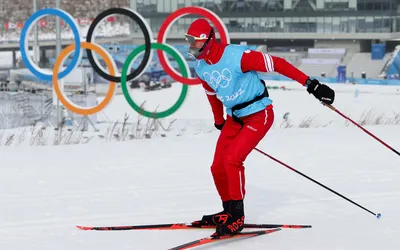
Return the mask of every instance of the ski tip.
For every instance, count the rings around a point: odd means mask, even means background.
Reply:
[[[311,228],[313,227],[310,225],[283,225],[282,228],[298,229]]]
[[[88,227],[77,225],[76,227],[81,230],[92,230],[92,227]]]

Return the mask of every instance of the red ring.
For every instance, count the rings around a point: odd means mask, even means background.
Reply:
[[[220,34],[221,42],[226,44],[230,43],[230,39],[227,31],[221,20],[212,12],[205,8],[199,7],[190,6],[179,9],[169,15],[166,19],[162,24],[159,32],[157,38],[157,43],[165,43],[166,38],[164,37],[170,25],[177,19],[185,15],[191,14],[204,16],[209,19],[215,25],[217,30]],[[164,69],[167,74],[169,75],[175,80],[184,84],[190,85],[194,85],[201,84],[200,79],[196,78],[186,78],[179,75],[169,64],[166,60],[164,52],[160,50],[157,50],[158,57],[161,65]]]

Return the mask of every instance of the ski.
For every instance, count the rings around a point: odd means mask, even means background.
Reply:
[[[171,224],[153,224],[143,225],[121,226],[83,226],[77,225],[76,227],[82,230],[110,231],[138,230],[168,230],[191,229],[215,229],[215,226],[204,226],[195,224],[179,223],[173,223]],[[295,229],[310,228],[313,226],[309,225],[302,225],[280,224],[244,224],[244,228],[285,228]]]
[[[221,236],[204,238],[189,242],[176,247],[171,248],[168,250],[180,250],[193,248],[199,246],[200,246],[214,242],[230,239],[237,239],[244,238],[244,239],[248,238],[272,233],[281,230],[281,228],[274,228],[276,229],[271,229],[256,231],[248,232],[244,232],[234,235]]]

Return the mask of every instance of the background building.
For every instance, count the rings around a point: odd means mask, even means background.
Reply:
[[[112,1],[104,0],[71,1],[61,0],[61,7],[77,19],[83,30],[88,26],[93,18],[103,10],[113,7],[128,7],[137,11],[146,18],[156,37],[162,23],[168,15],[177,9],[188,6],[201,6],[214,12],[222,19],[230,34],[232,43],[246,42],[250,44],[263,47],[258,49],[272,53],[293,51],[291,54],[280,54],[298,66],[302,64],[301,58],[308,57],[307,48],[335,48],[346,49],[340,62],[351,67],[347,71],[360,77],[362,72],[366,71],[367,77],[376,77],[381,74],[382,69],[398,42],[400,26],[399,0],[247,0],[218,0],[214,1],[200,0],[119,0]],[[12,2],[0,0],[0,31],[0,42],[8,44],[19,41],[19,32],[27,18],[33,13],[33,1],[27,1],[17,0]],[[189,25],[197,16],[187,15],[175,22],[168,36],[170,43],[184,43],[183,35]],[[40,40],[55,40],[55,17],[47,17],[40,20],[39,25]],[[358,65],[366,60],[367,54],[360,55],[359,53],[369,53],[373,50],[373,44],[383,44],[383,52],[377,52],[380,56],[375,56],[380,62],[375,61],[367,68],[360,70],[354,69],[353,64]],[[130,24],[129,35],[138,39],[134,42],[140,43],[142,35],[136,24]],[[55,7],[55,0],[37,0],[37,9]],[[121,25],[130,21],[125,18],[117,17],[108,19],[111,26]],[[308,73],[314,75],[321,70],[306,66],[302,68]],[[108,40],[113,43],[113,37],[128,35],[122,31],[120,35],[115,29]],[[326,75],[333,76],[338,73],[321,65]],[[52,53],[42,52],[42,66],[47,62],[46,57],[52,57]],[[0,46],[0,50],[8,50],[10,47]],[[68,27],[64,26],[63,31],[68,33]],[[130,40],[114,43],[130,43]],[[17,50],[19,46],[14,46],[13,50]]]

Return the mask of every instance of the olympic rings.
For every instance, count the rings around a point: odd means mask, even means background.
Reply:
[[[31,16],[29,18],[24,25],[21,31],[20,46],[21,56],[25,64],[30,71],[41,80],[51,81],[52,75],[43,70],[33,63],[32,59],[27,55],[28,47],[28,35],[31,31],[32,27],[41,17],[49,15],[54,15],[59,17],[65,21],[71,28],[73,32],[76,46],[76,52],[71,62],[65,70],[59,74],[58,78],[60,79],[66,76],[74,69],[80,59],[81,61],[82,53],[80,50],[81,35],[78,28],[78,25],[72,16],[66,12],[58,9],[43,9],[36,12]]]
[[[157,118],[163,118],[168,116],[176,112],[183,103],[186,97],[188,89],[188,85],[183,84],[181,93],[176,103],[170,108],[164,111],[160,112],[156,112],[152,113],[143,109],[134,102],[130,96],[129,93],[126,82],[127,74],[133,60],[139,53],[146,49],[146,45],[141,45],[129,54],[123,66],[121,74],[121,86],[124,95],[126,99],[133,109],[139,113],[146,117]],[[166,52],[172,56],[177,62],[181,71],[183,76],[186,77],[188,76],[188,72],[184,59],[174,48],[166,44],[151,43],[151,49],[158,49]]]
[[[100,111],[106,107],[111,101],[113,97],[115,88],[115,82],[110,82],[110,86],[105,98],[100,104],[92,108],[84,108],[70,103],[61,91],[58,82],[58,78],[57,76],[60,66],[71,52],[75,50],[75,44],[72,44],[62,50],[59,56],[56,60],[54,67],[52,81],[53,79],[53,87],[56,94],[58,98],[65,107],[67,109],[74,113],[88,116],[96,113]],[[98,45],[86,42],[81,42],[80,47],[91,50],[93,50],[99,54],[104,60],[112,76],[114,75],[117,68],[113,60],[110,60],[111,56],[108,52]]]
[[[138,24],[140,28],[144,35],[145,43],[145,52],[143,60],[135,71],[131,73],[127,76],[127,80],[129,81],[141,75],[145,70],[151,61],[150,58],[152,58],[151,48],[151,42],[153,41],[152,34],[148,25],[145,21],[143,17],[136,12],[130,9],[124,8],[112,8],[102,12],[94,19],[89,28],[86,40],[87,42],[91,42],[94,31],[96,27],[102,20],[108,16],[115,14],[119,14],[124,15],[129,17]],[[121,77],[110,76],[106,73],[98,66],[99,64],[96,57],[93,57],[92,50],[87,50],[87,54],[89,62],[97,73],[102,77],[107,80],[117,82],[121,82]]]
[[[179,9],[169,15],[162,24],[157,38],[157,43],[165,43],[166,39],[165,35],[169,30],[171,25],[179,18],[185,15],[191,14],[204,16],[210,19],[212,23],[216,26],[217,30],[220,34],[222,43],[230,43],[230,38],[227,30],[224,24],[220,18],[215,14],[206,8],[196,7],[191,6]],[[183,77],[177,74],[176,72],[166,59],[164,52],[159,50],[157,53],[161,64],[167,74],[169,75],[175,80],[184,84],[192,85],[196,85],[201,83],[200,79],[196,78],[192,79]]]
[[[79,31],[78,25],[72,16],[63,10],[50,8],[37,11],[26,22],[22,30],[20,40],[20,47],[22,59],[27,67],[34,75],[40,79],[53,82],[55,93],[65,107],[74,113],[82,115],[91,115],[100,111],[110,103],[114,94],[115,87],[115,82],[121,82],[121,86],[126,100],[134,110],[145,116],[155,118],[161,118],[169,116],[178,110],[183,103],[188,91],[188,85],[193,85],[201,83],[198,79],[191,79],[189,66],[182,56],[172,47],[164,43],[169,29],[176,19],[189,14],[201,15],[210,19],[214,24],[220,34],[222,42],[229,43],[230,39],[226,27],[220,18],[209,10],[204,8],[191,6],[179,9],[171,14],[167,18],[161,27],[157,37],[157,41],[153,39],[151,30],[148,24],[142,16],[133,10],[125,8],[112,8],[102,12],[96,17],[90,27],[86,38],[86,42],[81,41],[81,35]],[[157,49],[160,62],[166,73],[170,75],[173,79],[183,84],[181,93],[177,101],[172,107],[165,111],[153,113],[142,109],[133,101],[129,94],[127,86],[127,81],[134,80],[144,73],[151,63],[152,55],[152,49]],[[70,27],[74,36],[75,43],[65,48],[57,58],[53,71],[51,74],[35,65],[28,55],[28,36],[33,25],[42,17],[47,15],[54,15],[59,17],[65,21]],[[109,53],[94,42],[93,34],[98,24],[106,17],[115,14],[119,14],[127,16],[137,23],[144,35],[145,44],[138,47],[130,53],[123,66],[121,74],[117,70],[116,64]],[[85,108],[72,104],[63,94],[58,81],[66,76],[80,63],[82,56],[81,47],[86,49],[89,61],[95,72],[102,77],[110,81],[109,89],[105,98],[99,105],[91,108]],[[141,51],[144,51],[144,57],[138,68],[128,75],[128,72],[134,59]],[[165,53],[169,53],[177,62],[182,75],[178,74],[166,59]],[[104,70],[95,56],[93,56],[92,50],[98,53],[106,63],[109,73]],[[75,50],[71,63],[60,73],[59,70],[68,55],[72,53]]]

